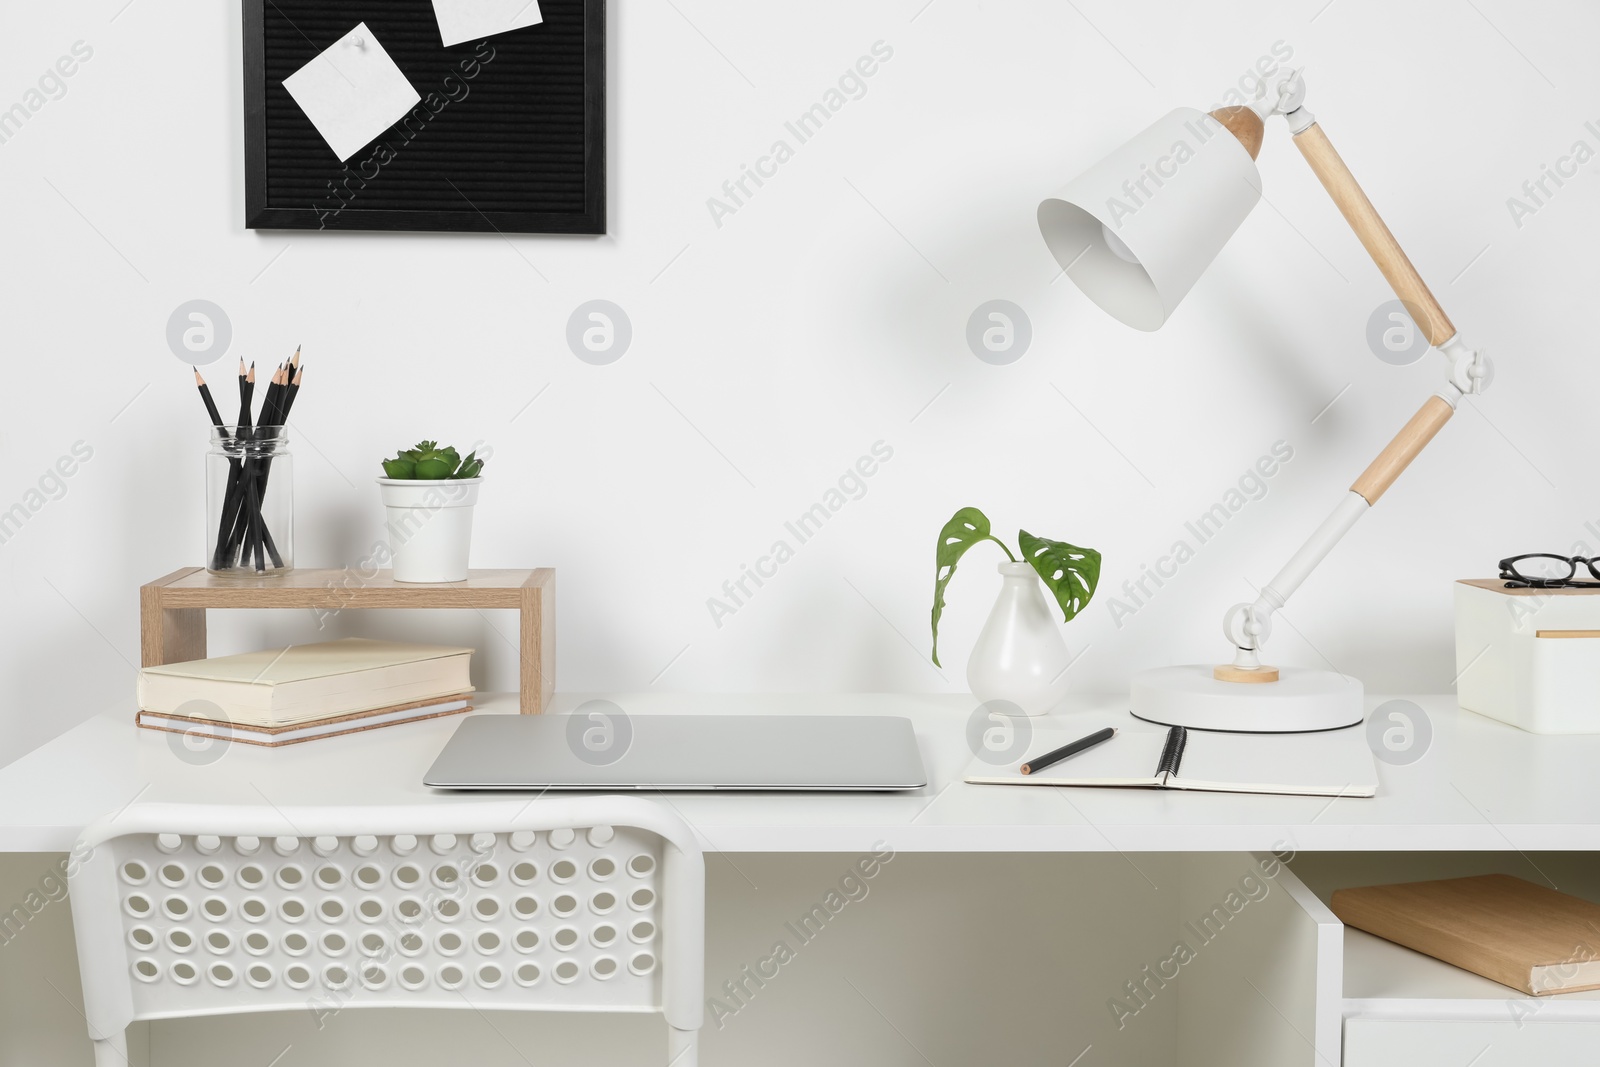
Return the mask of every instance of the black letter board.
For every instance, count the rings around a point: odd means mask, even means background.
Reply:
[[[443,46],[431,0],[243,0],[245,127],[246,228],[604,234],[605,230],[605,0],[539,0],[543,23],[447,48]],[[423,99],[416,109],[345,162],[341,162],[281,83],[363,21]]]

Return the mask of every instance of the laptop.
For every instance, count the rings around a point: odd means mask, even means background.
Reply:
[[[598,716],[548,715],[476,715],[465,718],[423,779],[428,787],[455,790],[891,791],[917,789],[928,783],[909,718],[897,716]]]

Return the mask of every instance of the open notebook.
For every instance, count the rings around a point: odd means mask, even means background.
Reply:
[[[1027,757],[1042,754],[1110,724],[1096,721],[1070,727],[1037,730],[1027,753],[1014,764],[995,766],[980,759],[969,766],[965,781],[978,784],[1165,788],[1210,791],[1323,796],[1370,797],[1377,793],[1376,769],[1361,726],[1302,734],[1248,734],[1165,728],[1135,720],[1119,722],[1116,738],[1026,776],[1018,769]]]

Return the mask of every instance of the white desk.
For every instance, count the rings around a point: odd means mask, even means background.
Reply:
[[[888,695],[739,697],[649,694],[609,697],[632,716],[669,713],[903,714],[914,720],[931,785],[912,794],[672,794],[664,797],[696,830],[709,854],[708,996],[771,945],[859,855],[887,843],[896,853],[868,900],[840,916],[845,932],[811,945],[775,988],[706,1040],[706,1067],[724,1064],[1068,1062],[1092,1045],[1083,1067],[1174,1061],[1181,1048],[1186,1067],[1242,1064],[1371,1067],[1415,1063],[1422,1049],[1450,1047],[1481,1067],[1566,1056],[1600,1042],[1600,994],[1573,994],[1537,1002],[1391,945],[1345,932],[1322,902],[1335,886],[1502,869],[1600,899],[1600,795],[1600,737],[1539,737],[1457,710],[1451,697],[1412,698],[1431,716],[1434,737],[1424,758],[1410,766],[1381,765],[1377,798],[1326,799],[1133,790],[967,786],[969,697]],[[275,750],[233,744],[209,764],[179,757],[167,735],[134,729],[130,713],[96,717],[0,771],[0,893],[16,899],[38,881],[45,857],[16,856],[7,876],[4,853],[64,853],[83,825],[134,800],[293,805],[460,803],[460,797],[422,788],[421,776],[460,720],[423,722]],[[379,1022],[352,1012],[338,1021],[361,1051],[279,1017],[161,1025],[159,1064],[210,1064],[207,1041],[247,1041],[271,1054],[296,1041],[296,1064],[348,1063],[351,1055],[430,1063],[427,1043],[457,1023],[435,1019]],[[1233,889],[1265,852],[1287,848],[1298,856],[1261,902],[1254,902],[1129,1024],[1118,1027],[1106,1007]],[[0,984],[57,968],[50,985],[72,990],[70,924],[58,906],[0,952]],[[55,991],[30,989],[0,1005],[0,1022],[53,1028],[61,1049],[82,1045],[81,1024]],[[582,1051],[594,1032],[521,1019],[496,1022],[527,1041]],[[1081,702],[1069,716],[1089,728],[1123,713],[1122,701]],[[479,715],[512,713],[510,699],[483,699]],[[562,695],[553,713],[572,711],[585,697]],[[643,1033],[637,1047],[653,1049],[658,1035]]]
[[[1459,710],[1451,697],[1414,698],[1433,720],[1434,736],[1428,753],[1410,767],[1379,765],[1381,785],[1377,798],[1321,799],[1148,790],[1015,788],[967,785],[959,780],[972,757],[965,740],[971,697],[942,695],[758,696],[648,694],[610,697],[630,715],[674,713],[902,714],[914,720],[930,786],[907,794],[672,795],[666,799],[697,829],[708,852],[864,852],[882,839],[910,852],[1175,852],[1268,850],[1285,841],[1298,851],[1509,850],[1600,850],[1600,736],[1541,737]],[[168,735],[135,729],[130,712],[95,717],[0,771],[0,851],[66,851],[83,825],[138,798],[174,802],[333,805],[455,801],[420,785],[422,775],[457,725],[453,717],[271,750],[236,743],[209,765],[188,764],[174,753]],[[1125,713],[1122,700],[1086,702],[1073,715],[1096,725]],[[478,715],[515,711],[509,698],[482,698]],[[552,712],[568,712],[587,697],[558,695]]]

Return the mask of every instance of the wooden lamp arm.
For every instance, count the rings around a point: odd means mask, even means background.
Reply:
[[[1327,137],[1320,125],[1314,121],[1294,133],[1294,142],[1411,317],[1433,347],[1443,350],[1454,348],[1457,330]],[[1379,498],[1453,415],[1455,394],[1431,397],[1350,488],[1372,505]],[[1469,392],[1457,383],[1454,393]]]
[[[1350,487],[1350,491],[1362,497],[1369,506],[1376,504],[1383,494],[1454,414],[1454,408],[1443,397],[1435,395],[1429,398]]]
[[[1433,347],[1441,348],[1455,335],[1456,329],[1333,146],[1319,124],[1313,123],[1293,135],[1295,144],[1408,312]]]
[[[1379,499],[1454,414],[1456,402],[1464,395],[1481,391],[1487,377],[1487,361],[1461,343],[1450,320],[1319,125],[1297,105],[1287,115],[1298,148],[1407,311],[1432,345],[1452,360],[1451,382],[1444,391],[1430,397],[1352,485],[1348,494],[1251,604],[1238,604],[1225,616],[1224,631],[1239,650],[1233,665],[1218,666],[1215,676],[1226,681],[1266,681],[1277,679],[1276,669],[1261,666],[1256,653],[1270,632],[1270,619],[1365,512]]]
[[[1291,120],[1296,145],[1405,308],[1433,348],[1465,350],[1456,340],[1456,329],[1317,122],[1298,123]],[[1459,386],[1429,399],[1350,488],[1370,505],[1374,504],[1453,415],[1456,401],[1467,390]]]

